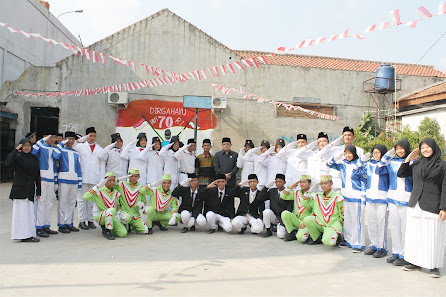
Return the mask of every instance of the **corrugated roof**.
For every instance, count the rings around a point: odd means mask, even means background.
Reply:
[[[423,89],[418,90],[414,92],[404,96],[399,99],[399,101],[404,101],[408,100],[421,98],[426,97],[433,95],[445,94],[445,100],[446,98],[446,81],[443,81],[427,87]]]
[[[437,69],[433,66],[425,65],[410,64],[361,60],[350,59],[330,57],[297,55],[295,54],[276,54],[269,52],[265,52],[241,50],[235,50],[235,52],[243,58],[252,58],[261,55],[273,55],[266,57],[268,63],[275,65],[289,66],[302,67],[330,69],[353,71],[376,72],[377,68],[382,64],[389,64],[395,66],[397,74],[406,75],[437,77],[446,77],[446,72]]]

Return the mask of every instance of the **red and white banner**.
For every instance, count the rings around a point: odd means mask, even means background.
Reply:
[[[237,92],[244,95],[243,98],[246,99],[251,99],[260,103],[265,102],[275,105],[279,107],[282,106],[289,110],[297,110],[311,115],[323,119],[335,121],[339,120],[340,117],[306,109],[300,106],[290,104],[282,102],[264,98],[253,94],[248,93],[242,90],[241,87],[238,89],[225,87],[217,84],[212,84],[212,85],[217,93],[219,91],[226,95],[230,94],[232,91]]]
[[[424,6],[420,6],[415,12],[422,18],[406,22],[402,22],[399,9],[394,10],[389,13],[390,22],[383,21],[379,26],[373,24],[369,26],[361,33],[357,33],[349,35],[349,28],[340,34],[334,35],[328,38],[326,37],[320,37],[316,39],[310,39],[301,41],[297,43],[295,47],[289,48],[281,46],[275,51],[278,53],[282,53],[295,50],[314,45],[337,40],[349,37],[357,38],[362,40],[366,38],[362,35],[372,32],[405,24],[410,28],[416,28],[418,22],[429,18],[441,15],[446,14],[446,4],[440,1],[437,14],[435,15],[431,14]]]

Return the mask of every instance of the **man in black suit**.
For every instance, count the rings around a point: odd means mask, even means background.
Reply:
[[[227,232],[232,232],[232,220],[235,215],[233,198],[229,196],[229,191],[226,187],[226,176],[223,174],[217,174],[215,181],[208,185],[206,189],[199,193],[199,199],[204,202],[204,209],[207,221],[210,226],[210,228],[207,233],[210,234],[215,232],[217,225],[222,228]]]
[[[180,183],[180,185],[176,187],[172,193],[172,196],[177,198],[182,197],[182,202],[179,208],[179,212],[181,217],[181,220],[185,227],[184,226],[180,233],[185,233],[189,231],[195,231],[195,224],[202,226],[206,224],[206,218],[202,215],[203,202],[198,198],[199,190],[199,183],[197,175],[194,173],[188,174],[188,178]]]
[[[282,239],[285,237],[286,231],[283,223],[281,219],[281,213],[285,210],[292,212],[294,205],[292,200],[287,201],[280,198],[280,194],[285,188],[285,176],[282,174],[277,174],[275,181],[268,184],[262,190],[259,197],[254,204],[255,206],[263,203],[268,200],[270,201],[270,206],[266,208],[263,212],[263,222],[267,231],[263,235],[263,237],[268,237],[272,236],[271,225],[278,221],[279,221],[279,225],[277,227],[277,236]]]
[[[251,228],[251,232],[257,234],[263,231],[263,227],[262,214],[265,208],[263,203],[258,203],[254,204],[255,199],[260,196],[260,191],[257,187],[258,183],[258,179],[256,174],[251,174],[248,176],[248,180],[242,182],[236,187],[232,190],[231,195],[232,198],[239,197],[240,203],[236,213],[235,217],[232,221],[232,225],[238,232],[238,234],[244,234],[247,228],[248,223]]]
[[[216,153],[213,160],[213,163],[216,174],[224,174],[227,181],[227,186],[229,193],[236,185],[236,175],[239,168],[236,166],[237,162],[238,154],[230,149],[232,146],[230,138],[224,137],[222,140],[222,150]]]

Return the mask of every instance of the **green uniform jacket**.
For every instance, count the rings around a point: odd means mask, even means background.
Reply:
[[[150,201],[149,206],[153,207],[157,211],[162,213],[171,212],[176,212],[178,209],[178,201],[176,197],[171,196],[173,190],[169,190],[166,194],[161,186],[156,188],[151,188],[145,185],[144,189],[148,192],[146,195],[150,195]]]
[[[280,198],[284,200],[293,200],[294,202],[294,208],[293,213],[297,216],[302,220],[306,217],[312,214],[313,204],[313,199],[305,200],[304,197],[303,193],[301,190],[297,191],[292,190],[287,194],[286,194],[282,191],[281,195],[280,193]]]
[[[95,216],[104,211],[110,208],[118,209],[120,205],[120,201],[119,196],[121,195],[119,191],[119,187],[115,186],[111,192],[106,186],[104,186],[98,189],[95,187],[89,190],[83,195],[83,199],[87,201],[94,201],[97,207],[92,211],[94,211],[93,215]]]
[[[328,196],[329,200],[326,204],[324,200],[325,195],[324,192],[320,192],[312,194],[311,195],[313,199],[313,212],[316,217],[316,221],[319,225],[324,226],[329,226],[334,228],[338,233],[342,233],[342,228],[344,219],[344,215],[343,202],[344,198],[338,193],[332,190]]]
[[[141,215],[139,213],[138,202],[143,202],[145,205],[147,202],[145,195],[149,195],[149,191],[143,186],[138,183],[136,185],[132,185],[131,182],[123,181],[119,183],[118,189],[121,195],[119,197],[119,203],[121,207],[121,210],[127,212],[127,213],[136,217],[138,217]]]

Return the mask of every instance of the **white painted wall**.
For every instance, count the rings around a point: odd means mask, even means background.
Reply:
[[[436,119],[440,125],[441,131],[445,136],[446,134],[446,108],[437,108],[439,109],[423,112],[421,112],[416,114],[406,115],[401,117],[402,126],[407,125],[409,126],[411,130],[416,131],[418,128],[418,126],[422,120],[426,117],[428,117]]]

